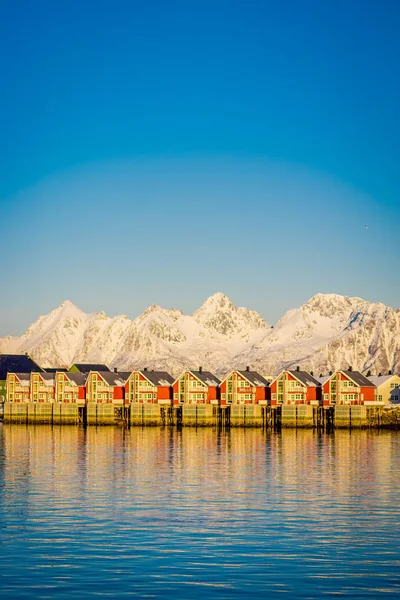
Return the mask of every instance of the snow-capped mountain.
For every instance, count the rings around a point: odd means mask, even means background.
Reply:
[[[101,362],[123,369],[144,367],[167,370],[175,375],[184,368],[196,368],[201,365],[221,376],[234,367],[243,368],[248,365],[264,374],[276,374],[284,367],[300,366],[305,369],[323,373],[350,365],[361,371],[385,372],[390,369],[400,372],[400,312],[382,304],[333,294],[317,294],[301,307],[288,311],[273,328],[255,311],[235,306],[231,300],[222,293],[217,293],[206,300],[202,306],[190,316],[176,309],[164,309],[157,305],[152,305],[133,321],[124,315],[111,318],[102,312],[86,314],[69,301],[64,302],[48,315],[42,316],[20,337],[0,338],[0,352],[28,353],[42,366],[65,366],[77,362]]]

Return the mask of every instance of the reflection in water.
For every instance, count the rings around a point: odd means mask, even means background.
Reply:
[[[400,436],[397,432],[337,431],[331,435],[307,431],[286,430],[281,434],[246,429],[219,433],[211,429],[177,429],[104,427],[98,428],[5,425],[0,428],[0,591],[2,596],[23,598],[113,596],[187,597],[195,593],[202,597],[256,596],[309,598],[340,594],[352,597],[377,597],[400,592],[400,578],[398,474],[400,467]]]

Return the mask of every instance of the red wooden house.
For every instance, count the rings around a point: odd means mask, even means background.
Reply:
[[[322,399],[322,392],[320,382],[306,371],[300,371],[299,367],[295,370],[284,370],[270,383],[270,399],[271,405],[290,404],[319,404]]]
[[[40,372],[32,372],[30,378],[30,401],[33,402],[45,403],[46,402],[54,402],[55,398],[55,373]]]
[[[200,366],[198,371],[186,371],[179,376],[173,383],[173,404],[207,404],[219,402],[219,390],[220,380],[210,372],[204,371]]]
[[[30,373],[8,373],[6,377],[6,402],[28,402],[30,399]]]
[[[245,371],[234,370],[225,377],[220,384],[220,391],[221,405],[228,404],[257,404],[260,402],[264,403],[268,400],[269,385],[268,381],[255,371],[250,371],[248,366]]]
[[[323,404],[328,406],[337,404],[346,405],[355,405],[364,404],[365,401],[374,401],[375,397],[375,384],[361,373],[350,368],[348,370],[339,370],[334,373],[324,382],[322,391],[323,393]]]
[[[87,402],[104,403],[123,404],[125,396],[125,386],[127,381],[131,374],[130,372],[92,371],[87,375],[86,386],[86,394]]]
[[[84,404],[86,396],[86,383],[87,375],[83,373],[73,372],[63,372],[56,372],[56,385],[55,396],[57,402],[68,403],[73,403]]]
[[[133,371],[130,375],[125,384],[125,404],[134,403],[170,404],[172,401],[172,389],[173,379],[171,375],[163,371],[151,371],[146,369]]]

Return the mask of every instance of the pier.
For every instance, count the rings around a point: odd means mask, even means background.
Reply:
[[[4,402],[0,408],[0,419],[7,423],[27,423],[43,424],[96,426],[117,425],[146,427],[157,426],[183,427],[252,428],[274,429],[303,428],[328,430],[332,429],[379,428],[400,428],[400,406],[383,407],[379,406],[349,406],[341,405],[328,407],[307,405],[283,405],[279,406],[259,405],[226,405],[222,406],[206,404],[190,405],[136,404],[124,405],[89,403],[84,405],[56,403],[20,403]]]

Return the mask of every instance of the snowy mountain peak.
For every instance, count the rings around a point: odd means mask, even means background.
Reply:
[[[204,312],[207,310],[213,311],[217,309],[235,308],[235,306],[229,297],[222,293],[218,292],[208,297],[202,305],[193,315],[197,314],[201,311]]]
[[[40,316],[38,320],[32,325],[30,329],[36,327],[39,323],[43,326],[46,325],[46,327],[58,323],[62,320],[70,318],[75,318],[79,319],[86,316],[86,313],[85,313],[70,301],[66,300],[60,304],[57,308],[53,310],[49,313],[45,315]]]
[[[270,327],[263,318],[255,311],[251,311],[246,308],[238,307],[225,295],[219,292],[209,297],[198,310],[193,313],[193,317],[195,321],[213,333],[229,337],[238,336],[242,338],[248,337],[248,329],[267,329]]]
[[[155,304],[153,304],[147,308],[147,309],[141,314],[146,315],[153,313],[164,312],[164,308],[163,310],[159,305]]]
[[[68,299],[64,301],[60,304],[60,308],[68,307],[73,306],[75,305]]]
[[[74,316],[81,316],[86,314],[72,302],[69,300],[65,300],[55,309],[48,314],[43,316],[43,317],[47,318],[51,315]]]

